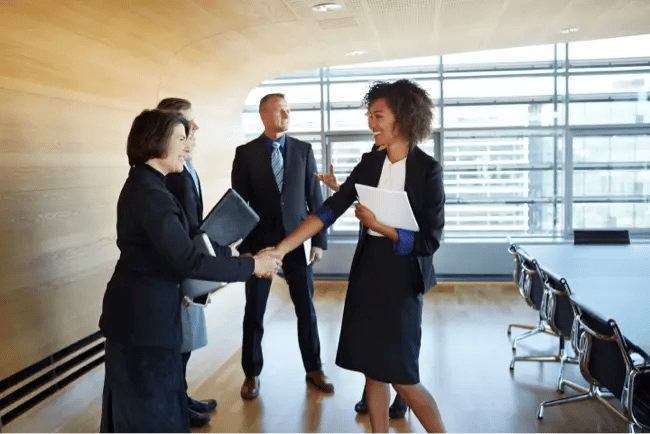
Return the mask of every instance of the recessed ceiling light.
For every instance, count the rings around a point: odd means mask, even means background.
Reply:
[[[312,6],[313,11],[318,12],[327,12],[337,10],[342,8],[342,5],[338,3],[332,2],[328,2],[326,3],[322,3]]]
[[[367,51],[365,50],[355,50],[345,53],[345,56],[358,56],[362,55],[367,54]]]
[[[570,27],[572,28],[568,28],[562,29],[560,33],[564,34],[568,34],[575,33],[579,31],[579,29],[575,27]]]

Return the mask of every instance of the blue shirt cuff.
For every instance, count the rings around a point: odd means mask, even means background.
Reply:
[[[414,245],[414,232],[412,231],[401,229],[396,229],[398,234],[399,239],[397,243],[393,243],[393,251],[396,255],[400,256],[404,256],[408,255],[413,251]]]
[[[336,217],[335,213],[332,209],[328,207],[323,205],[317,209],[314,213],[318,218],[322,220],[325,229],[332,225],[336,221]]]

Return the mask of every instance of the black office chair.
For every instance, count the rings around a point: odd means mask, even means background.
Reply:
[[[570,299],[571,293],[568,283],[565,279],[556,275],[551,271],[543,269],[542,272],[545,277],[545,288],[544,295],[546,299],[543,305],[545,308],[545,318],[547,323],[550,328],[559,338],[559,345],[558,354],[545,360],[559,362],[559,372],[557,384],[557,391],[564,392],[564,385],[575,385],[563,378],[564,367],[566,363],[577,364],[578,361],[577,355],[569,356],[566,350],[566,341],[571,339],[574,326],[575,318],[575,313]]]
[[[592,399],[597,399],[627,422],[631,420],[627,412],[616,407],[608,400],[613,397],[621,399],[627,377],[637,368],[632,359],[632,354],[637,353],[646,361],[650,361],[649,357],[641,350],[623,337],[619,328],[614,320],[605,320],[585,307],[580,306],[571,296],[570,300],[576,316],[572,339],[574,349],[578,355],[581,374],[589,384],[588,389],[566,381],[562,383],[581,393],[577,395],[541,402],[537,418],[542,419],[544,408],[567,403]]]
[[[530,286],[526,286],[524,283],[524,273],[522,260],[518,251],[518,247],[514,244],[510,244],[508,249],[509,253],[513,255],[514,262],[513,279],[519,290],[520,294],[528,306],[534,307],[530,296],[531,291],[529,291]],[[513,327],[529,330],[535,330],[539,325],[513,323],[508,325],[507,331],[507,335],[511,336],[512,329]]]
[[[550,361],[557,361],[554,356],[516,356],[516,344],[521,340],[542,333],[555,334],[550,328],[547,323],[546,317],[544,276],[536,260],[531,257],[524,251],[515,245],[511,245],[512,252],[515,257],[515,275],[518,279],[518,286],[521,294],[528,305],[539,312],[539,319],[537,325],[517,324],[509,324],[507,332],[510,337],[512,327],[528,329],[530,330],[514,338],[512,342],[513,357],[509,368],[513,370],[516,361],[537,361],[541,362]]]
[[[642,366],[633,370],[627,378],[625,383],[621,400],[624,411],[630,418],[629,427],[629,432],[636,432],[638,428],[646,432],[650,432],[650,366]]]
[[[599,244],[619,244],[621,245],[630,244],[630,239],[628,230],[574,230],[574,245]]]

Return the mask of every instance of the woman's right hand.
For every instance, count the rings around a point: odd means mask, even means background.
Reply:
[[[255,264],[254,275],[259,278],[271,278],[278,272],[282,265],[281,259],[283,255],[278,251],[270,249],[265,249],[254,256]]]
[[[328,174],[314,174],[316,178],[327,185],[331,189],[336,192],[339,190],[339,185],[334,174],[334,169],[332,164],[330,164],[330,169]]]

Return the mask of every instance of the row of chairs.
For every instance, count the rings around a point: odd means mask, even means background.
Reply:
[[[638,429],[650,431],[650,356],[623,336],[616,322],[612,319],[604,319],[576,301],[565,279],[541,268],[538,262],[515,244],[510,244],[509,251],[514,257],[514,279],[524,300],[539,313],[537,325],[509,324],[507,332],[510,337],[513,328],[529,329],[512,340],[513,357],[510,366],[513,371],[516,362],[526,361],[549,362],[559,362],[557,390],[564,393],[565,385],[576,391],[577,395],[541,402],[537,418],[543,418],[543,412],[546,407],[590,399],[597,399],[629,423],[630,433]],[[523,339],[545,332],[559,338],[559,350],[557,354],[545,356],[520,356],[516,354],[517,343]],[[566,363],[578,364],[582,375],[589,385],[585,388],[562,377]],[[620,399],[622,408],[618,408],[609,401],[613,397]],[[567,354],[566,341],[571,343],[573,355]]]

